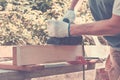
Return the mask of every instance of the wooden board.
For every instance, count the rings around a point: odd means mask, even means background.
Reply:
[[[37,65],[33,65],[21,66],[13,65],[13,64],[12,60],[8,61],[4,61],[0,62],[0,69],[13,70],[27,71],[36,71],[40,69],[43,69],[45,67],[43,65],[39,65],[35,64]]]
[[[39,45],[37,46],[19,46],[15,49],[17,49],[16,55],[17,59],[16,58],[17,62],[16,62],[18,66],[22,65],[37,64],[49,63],[58,62],[74,61],[75,61],[77,56],[82,56],[82,47],[81,45],[75,46],[65,46],[49,45]]]
[[[35,65],[29,66],[30,65],[26,66],[22,66],[10,65],[4,64],[0,64],[0,69],[11,70],[26,71],[35,71],[39,70],[44,69],[44,66],[39,65]]]
[[[93,45],[89,46],[85,46],[85,53],[87,57],[94,57],[105,58],[109,55],[110,51],[110,46],[104,46],[102,45],[98,46]]]
[[[0,80],[26,80],[31,78],[42,77],[56,75],[70,73],[82,71],[83,67],[82,69],[82,65],[71,65],[69,66],[60,67],[52,68],[42,69],[35,71],[28,72],[24,72],[20,71],[21,72],[12,70],[6,70],[0,69]]]
[[[64,46],[48,45],[36,45],[32,46],[30,45],[28,46],[0,46],[0,57],[13,57],[14,61],[13,62],[14,65],[22,65],[37,64],[41,64],[46,63],[55,62],[70,61],[75,60],[76,56],[82,56],[83,52],[82,50],[82,46],[81,45],[71,46]],[[106,58],[107,56],[110,52],[110,47],[108,46],[93,46],[95,45],[87,46],[89,45],[85,46],[85,52],[87,57],[95,57]]]
[[[12,57],[13,50],[13,46],[0,46],[0,57]]]

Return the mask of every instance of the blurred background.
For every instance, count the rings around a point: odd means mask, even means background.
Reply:
[[[57,19],[57,20],[61,19],[67,10],[68,10],[71,0],[0,0],[0,45],[37,45],[46,44],[46,41],[48,37],[46,29],[46,21],[49,19]],[[75,23],[85,23],[94,21],[93,16],[92,18],[91,13],[89,9],[88,0],[84,0],[83,3],[79,3],[82,5],[77,5],[75,9],[76,14],[76,18]],[[89,45],[95,45],[95,43],[92,37],[91,36],[83,35],[84,37],[84,44]],[[104,40],[100,35],[98,38],[102,44],[106,44]]]

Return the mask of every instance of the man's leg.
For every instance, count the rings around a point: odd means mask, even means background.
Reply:
[[[111,63],[111,67],[108,71],[109,77],[110,80],[120,80],[120,51],[119,51],[112,49],[111,48],[110,58],[112,65]]]
[[[112,16],[112,9],[114,1],[115,0],[89,0],[91,12],[93,16],[96,21],[107,19],[111,18]],[[112,80],[120,80],[120,51],[118,51],[111,49],[110,59],[111,61],[111,66],[108,66],[110,67],[106,69],[108,69],[109,79]]]

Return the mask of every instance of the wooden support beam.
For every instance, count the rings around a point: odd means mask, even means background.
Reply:
[[[35,71],[27,72],[23,71],[25,72],[19,71],[21,72],[17,71],[9,70],[4,70],[0,69],[0,80],[25,80],[29,78],[43,77],[47,76],[56,75],[70,73],[82,71],[82,65],[72,65],[68,66],[65,66],[61,67],[51,68],[43,69]]]
[[[12,65],[0,64],[0,69],[12,70],[25,71],[29,71],[27,72],[31,71],[35,71],[44,69],[44,66],[38,65],[32,65],[24,66],[20,66]]]

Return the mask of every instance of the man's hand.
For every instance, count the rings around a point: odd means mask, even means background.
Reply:
[[[47,26],[48,34],[50,37],[59,37],[60,38],[65,37],[69,37],[69,30],[70,24],[63,21],[50,20],[47,22]]]
[[[74,22],[75,18],[75,14],[74,10],[68,10],[66,14],[65,13],[64,18],[66,18],[70,20],[70,23]]]

